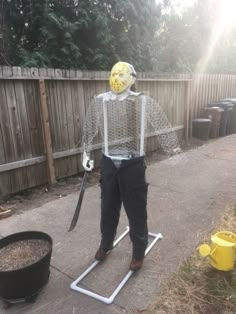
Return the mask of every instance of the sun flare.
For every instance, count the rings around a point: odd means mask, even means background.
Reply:
[[[209,43],[207,51],[204,57],[204,61],[202,62],[200,67],[199,72],[204,72],[206,68],[208,63],[212,56],[214,52],[215,47],[222,37],[234,27],[236,26],[235,16],[236,6],[236,0],[228,0],[220,1],[212,0],[212,2],[218,4],[216,8],[218,17],[216,22],[212,29],[212,34],[211,39]]]
[[[236,24],[235,21],[236,2],[235,0],[225,0],[221,2],[220,3],[220,9],[219,7],[221,14],[220,23],[219,23],[223,30],[228,30]]]

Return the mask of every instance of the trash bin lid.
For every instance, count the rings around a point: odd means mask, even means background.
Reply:
[[[228,98],[223,100],[225,103],[225,101],[233,103],[235,106],[236,102],[236,98]]]
[[[227,101],[223,102],[220,102],[212,104],[208,104],[208,107],[216,107],[214,106],[220,107],[224,109],[233,108],[234,106],[235,105],[231,102],[226,102]]]
[[[192,120],[192,122],[211,122],[211,119],[199,118],[197,119]]]
[[[208,107],[203,109],[210,112],[212,111],[215,111],[220,112],[224,111],[224,109],[220,107],[215,106],[213,107]]]

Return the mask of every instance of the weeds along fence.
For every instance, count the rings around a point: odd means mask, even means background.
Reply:
[[[47,183],[54,183],[57,179],[74,175],[82,171],[81,162],[81,144],[82,130],[87,108],[95,95],[109,90],[108,79],[109,72],[101,72],[46,69],[7,67],[0,67],[0,197]],[[188,138],[191,134],[190,124],[192,117],[198,116],[202,107],[208,103],[222,98],[235,96],[236,82],[235,76],[217,75],[199,75],[192,77],[187,74],[177,74],[173,75],[149,73],[138,73],[137,89],[158,99],[170,122],[179,135]],[[157,142],[152,133],[148,140],[148,152],[156,150]],[[98,144],[94,152],[95,162],[98,162],[100,154],[100,145]]]

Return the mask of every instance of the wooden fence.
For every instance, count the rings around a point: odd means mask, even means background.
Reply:
[[[0,67],[0,197],[49,182],[52,183],[57,179],[73,175],[82,171],[80,158],[81,148],[81,138],[83,123],[88,106],[94,96],[109,89],[108,80],[109,72],[92,72],[65,70],[44,69],[9,67]],[[192,77],[188,74],[177,74],[173,75],[149,73],[138,73],[138,89],[158,99],[173,127],[187,138],[191,132],[190,124],[192,118],[199,116],[201,108],[208,103],[227,97],[235,97],[236,83],[236,76],[222,75],[196,75]],[[152,151],[156,149],[156,139],[149,137],[147,151]],[[96,162],[99,157],[99,150],[93,154]]]

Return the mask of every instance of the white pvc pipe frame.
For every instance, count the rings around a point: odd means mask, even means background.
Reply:
[[[123,287],[134,272],[134,271],[130,270],[119,284],[110,297],[105,297],[91,291],[78,286],[78,283],[90,273],[99,263],[99,261],[95,261],[92,265],[85,270],[75,281],[71,283],[71,289],[82,293],[93,298],[94,298],[107,304],[111,304],[114,300],[117,295]],[[145,252],[145,256],[146,256],[156,243],[159,240],[163,238],[162,234],[158,233],[159,234],[150,233],[149,231],[148,235],[154,238],[152,242],[150,243]],[[127,227],[126,231],[115,241],[113,247],[114,247],[127,235],[129,231],[129,227]]]

